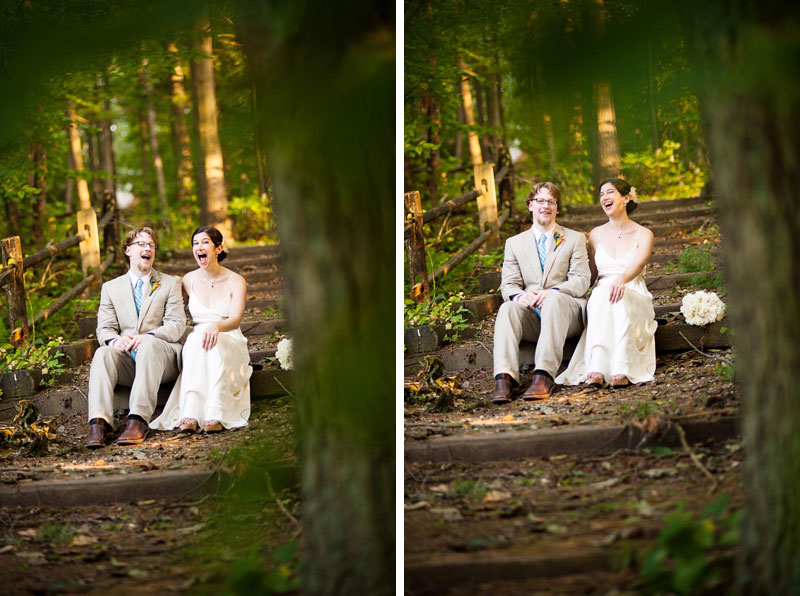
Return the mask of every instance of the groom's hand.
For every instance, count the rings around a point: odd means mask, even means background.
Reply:
[[[533,308],[535,304],[538,294],[539,293],[533,290],[530,290],[523,293],[516,297],[516,301],[526,307]]]
[[[533,306],[540,309],[548,297],[549,298],[556,290],[551,290],[547,289],[549,290],[544,290],[535,292],[536,296],[534,300]]]
[[[134,336],[128,335],[124,335],[113,341],[111,346],[121,351],[126,352],[130,350],[134,340]]]

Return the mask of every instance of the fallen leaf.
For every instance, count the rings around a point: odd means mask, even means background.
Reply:
[[[514,416],[511,414],[509,414],[500,419],[504,422],[513,422],[514,420]]]
[[[597,490],[600,490],[612,487],[620,482],[620,478],[617,477],[590,484],[589,488]]]
[[[463,519],[463,517],[458,509],[454,508],[432,508],[430,513],[441,515],[444,521],[459,521]]]
[[[106,466],[106,464],[105,460],[101,459],[97,460],[91,465],[99,467]]]
[[[440,493],[448,493],[450,490],[450,485],[448,484],[438,484],[430,487],[429,489],[431,492]]]
[[[70,542],[70,546],[86,546],[98,543],[97,542],[97,539],[91,536],[79,534],[74,537]]]
[[[34,565],[43,565],[48,564],[44,554],[40,552],[36,551],[30,552],[26,551],[24,552],[19,552],[15,553],[15,555],[26,560],[29,564]]]
[[[194,525],[178,529],[177,532],[180,534],[185,535],[193,533],[199,531],[205,527],[205,523],[199,523]]]
[[[5,554],[11,552],[15,550],[15,546],[13,545],[7,545],[0,548],[0,554]]]
[[[486,494],[482,500],[484,502],[494,502],[503,501],[507,500],[511,498],[511,494],[507,492],[496,490],[491,490]]]
[[[413,504],[404,504],[404,509],[408,511],[416,510],[421,509],[426,507],[430,507],[430,503],[426,501],[420,501]]]
[[[149,499],[145,500],[141,500],[136,503],[138,506],[143,506],[150,505],[155,503],[155,499]]]
[[[32,538],[36,538],[38,535],[38,530],[31,528],[30,529],[20,530],[17,532],[20,536]]]
[[[644,472],[645,476],[656,479],[661,478],[667,476],[673,476],[677,475],[677,469],[673,467],[669,468],[655,468],[648,470]]]

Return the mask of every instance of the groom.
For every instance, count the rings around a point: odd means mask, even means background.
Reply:
[[[565,338],[579,335],[584,327],[585,296],[590,284],[590,272],[585,237],[582,233],[556,225],[556,215],[561,211],[561,192],[551,181],[535,184],[527,199],[527,206],[533,217],[533,226],[528,230],[510,238],[506,242],[500,289],[504,300],[496,316],[493,354],[495,386],[491,400],[496,405],[510,402],[512,386],[519,383],[519,344],[522,339],[536,342],[533,381],[523,394],[525,400],[543,399],[550,395],[556,374],[561,363]]]
[[[90,370],[88,403],[89,431],[86,448],[93,449],[105,446],[112,429],[114,390],[117,383],[131,387],[127,425],[115,443],[119,445],[134,445],[143,442],[148,432],[148,423],[155,408],[160,383],[176,379],[180,368],[181,340],[186,322],[180,280],[152,269],[157,247],[156,233],[146,226],[128,232],[123,244],[123,251],[130,270],[125,274],[102,285],[98,315],[97,338],[101,346],[94,355]]]

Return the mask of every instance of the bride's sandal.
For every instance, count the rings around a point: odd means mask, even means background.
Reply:
[[[594,373],[589,373],[586,377],[586,383],[590,385],[601,386],[604,382],[604,378],[602,373],[596,372],[592,372]]]
[[[204,425],[204,431],[207,433],[211,433],[222,432],[223,428],[222,424],[216,420],[207,421]]]
[[[615,387],[624,387],[629,385],[630,383],[629,379],[624,375],[613,375],[610,380],[610,386]]]
[[[184,418],[180,423],[179,432],[186,433],[194,433],[198,431],[199,427],[197,420],[190,418]]]

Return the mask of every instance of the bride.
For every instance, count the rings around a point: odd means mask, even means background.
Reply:
[[[239,327],[244,311],[246,296],[246,283],[245,278],[219,264],[227,255],[222,246],[223,240],[221,233],[213,227],[201,226],[192,233],[192,251],[199,268],[186,274],[182,280],[184,297],[188,296],[188,306],[195,326],[187,338],[182,351],[182,369],[161,415],[150,423],[150,428],[168,430],[179,426],[182,432],[195,432],[201,427],[208,433],[247,425],[250,412],[250,389],[249,380],[252,372],[246,338]]]
[[[620,178],[609,178],[600,183],[599,203],[610,221],[590,231],[589,240],[589,256],[593,282],[597,279],[587,304],[587,325],[567,369],[556,378],[556,383],[574,385],[584,382],[594,385],[608,384],[614,387],[653,381],[655,368],[655,333],[656,327],[652,296],[645,285],[644,270],[652,252],[654,236],[650,230],[631,220],[628,215],[637,207],[635,188]]]

